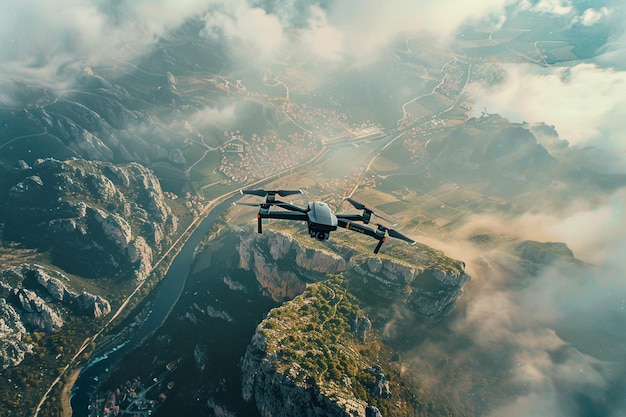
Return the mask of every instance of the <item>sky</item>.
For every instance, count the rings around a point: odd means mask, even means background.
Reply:
[[[495,30],[521,12],[558,17],[572,27],[604,25],[612,35],[592,59],[560,66],[506,64],[504,82],[492,87],[474,84],[469,89],[478,109],[500,114],[515,122],[542,122],[554,126],[560,136],[574,146],[597,146],[623,159],[617,170],[626,170],[626,32],[624,25],[626,4],[619,0],[602,0],[591,3],[575,0],[426,0],[330,0],[315,2],[300,0],[66,0],[54,3],[48,0],[5,0],[0,11],[0,103],[11,104],[11,93],[2,87],[12,80],[59,89],[70,86],[76,74],[86,66],[108,65],[116,61],[130,61],[150,51],[160,38],[192,16],[201,18],[205,27],[201,35],[223,41],[246,58],[268,61],[294,51],[305,51],[330,69],[348,62],[370,63],[380,58],[389,43],[415,30],[434,33],[445,44],[462,24],[480,22],[481,27]],[[474,274],[471,303],[456,325],[456,332],[470,335],[476,349],[494,346],[512,351],[518,364],[512,376],[529,387],[526,394],[499,406],[489,417],[528,415],[573,415],[563,405],[563,399],[585,390],[600,402],[608,387],[621,383],[610,369],[625,370],[588,350],[569,345],[566,337],[553,330],[566,327],[569,318],[603,342],[612,340],[613,332],[624,328],[626,254],[626,191],[619,189],[598,206],[583,205],[560,216],[536,212],[514,219],[492,216],[476,218],[461,232],[469,234],[478,227],[515,233],[522,239],[566,242],[577,257],[595,265],[584,277],[565,268],[546,269],[529,287],[520,291],[509,290],[503,254],[496,251],[484,254],[468,244],[435,243],[450,255],[469,260],[470,273]],[[233,117],[234,108],[207,109],[196,117],[205,121]],[[564,350],[563,361],[556,363],[547,352]],[[480,262],[481,257],[491,262],[491,269]],[[622,415],[610,410],[604,415],[612,417]]]

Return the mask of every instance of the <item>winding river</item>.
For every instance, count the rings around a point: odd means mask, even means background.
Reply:
[[[139,345],[144,338],[160,327],[177,301],[184,288],[186,279],[193,262],[195,249],[213,225],[219,216],[224,213],[229,206],[241,196],[237,193],[214,208],[195,230],[173,261],[165,276],[155,291],[157,291],[151,312],[128,341],[102,357],[94,359],[80,374],[73,388],[71,403],[73,411],[72,417],[85,417],[89,416],[90,395],[94,392],[98,384],[98,378],[102,375],[126,353]]]

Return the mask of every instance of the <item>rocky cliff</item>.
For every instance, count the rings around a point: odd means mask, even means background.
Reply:
[[[308,282],[313,282],[324,278],[326,274],[346,271],[347,265],[345,260],[337,254],[329,251],[317,250],[304,247],[290,235],[286,233],[268,231],[263,234],[250,233],[247,231],[240,234],[240,241],[238,247],[240,267],[246,270],[253,270],[259,282],[269,293],[275,301],[283,301],[294,297],[302,292]]]
[[[376,335],[377,331],[365,312],[386,320],[397,303],[403,304],[419,317],[434,319],[451,314],[464,285],[470,278],[464,271],[464,263],[447,258],[437,251],[421,246],[414,259],[399,259],[391,255],[380,256],[358,253],[336,243],[328,245],[328,249],[307,247],[288,233],[269,230],[260,235],[248,230],[241,233],[238,247],[240,267],[254,272],[259,282],[276,301],[291,299],[272,311],[257,328],[241,364],[243,377],[242,396],[246,401],[254,401],[261,414],[284,417],[300,416],[315,417],[321,416],[342,417],[354,416],[409,415],[414,412],[414,393],[403,391],[400,384],[391,384],[379,361],[383,361],[385,366],[391,366],[391,360],[382,360],[381,348]],[[385,406],[385,413],[372,405]],[[400,371],[396,369],[394,373],[398,379]]]
[[[261,415],[269,415],[277,417],[365,417],[365,411],[368,405],[365,401],[356,398],[351,392],[336,384],[329,384],[329,386],[321,387],[313,383],[309,385],[295,382],[289,378],[288,374],[277,372],[275,358],[271,355],[267,355],[267,339],[261,331],[256,332],[242,361],[243,378],[242,397],[247,401],[255,401]]]
[[[365,411],[368,406],[368,395],[363,395],[366,389],[361,383],[360,373],[367,368],[371,357],[357,353],[368,345],[359,341],[353,336],[356,330],[350,324],[360,313],[353,297],[343,285],[341,279],[336,276],[329,280],[309,285],[301,295],[271,311],[267,318],[258,326],[241,364],[243,377],[242,394],[245,401],[254,401],[261,414],[284,417],[296,416],[317,417],[334,417],[365,416]]]
[[[26,353],[30,352],[33,346],[29,334],[34,331],[53,332],[63,327],[64,323],[63,317],[73,314],[94,318],[105,316],[111,312],[111,307],[108,301],[100,296],[91,294],[84,291],[78,292],[73,291],[64,283],[69,283],[69,278],[60,272],[45,268],[35,264],[25,264],[20,266],[0,271],[0,368],[18,365],[24,358]]]
[[[177,220],[166,203],[159,182],[152,172],[139,164],[115,165],[108,163],[80,160],[76,159],[64,161],[52,159],[42,159],[36,161],[32,167],[25,163],[7,175],[10,180],[3,198],[9,203],[5,208],[5,237],[32,247],[50,250],[55,264],[71,273],[91,277],[128,273],[139,280],[144,279],[150,271],[153,259],[153,251],[160,251],[177,227]]]
[[[334,245],[325,250],[307,247],[287,233],[268,230],[262,234],[252,233],[248,231],[241,233],[238,248],[241,268],[254,271],[258,281],[267,290],[274,300],[279,301],[292,298],[303,291],[307,283],[318,281],[325,278],[327,274],[344,273],[361,286],[363,293],[375,294],[376,297],[392,302],[402,301],[416,312],[424,316],[435,318],[447,315],[453,310],[456,300],[462,293],[462,286],[471,279],[464,271],[462,262],[447,259],[447,263],[432,264],[422,260],[418,263],[409,259],[398,259],[388,256],[353,254],[348,248]],[[437,260],[442,259],[439,253]]]

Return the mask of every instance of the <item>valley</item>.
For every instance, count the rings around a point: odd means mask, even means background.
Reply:
[[[153,415],[223,415],[498,416],[545,397],[546,410],[530,409],[526,415],[616,415],[620,402],[609,403],[624,386],[620,353],[625,341],[618,329],[623,320],[622,267],[615,256],[623,224],[617,220],[626,180],[618,152],[573,141],[547,119],[525,121],[500,94],[527,70],[529,84],[555,73],[564,86],[582,72],[600,69],[594,58],[610,36],[602,27],[587,26],[569,16],[507,6],[508,20],[460,24],[451,38],[413,29],[400,32],[371,54],[359,55],[372,38],[357,30],[362,43],[337,59],[321,60],[318,49],[295,44],[268,59],[262,39],[286,15],[259,7],[215,4],[142,43],[120,42],[104,61],[75,57],[49,73],[43,68],[56,62],[40,51],[40,62],[17,74],[9,65],[0,80],[0,401],[4,415],[63,416],[114,415],[116,405],[126,413],[148,414],[130,394],[141,392]],[[256,234],[256,208],[228,205],[242,188],[303,189],[293,204],[324,201],[336,212],[353,212],[345,197],[365,202],[418,244],[413,247],[390,239],[375,257],[373,239],[345,230],[334,231],[327,243],[310,239],[303,225],[273,219]],[[284,27],[285,43],[318,40],[337,33],[322,17],[343,10],[321,5],[305,8],[311,16]],[[269,25],[252,36],[232,36],[245,12]],[[119,9],[136,7],[120,2],[110,22],[126,27]],[[80,405],[70,412],[70,397],[80,392]],[[575,365],[581,370],[579,378],[564,384]],[[304,36],[311,28],[321,29],[314,38]],[[176,274],[176,287],[170,287],[168,274]],[[35,78],[50,73],[53,81]]]

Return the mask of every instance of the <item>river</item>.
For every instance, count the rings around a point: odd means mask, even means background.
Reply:
[[[140,344],[144,338],[160,327],[177,301],[184,288],[186,279],[193,262],[195,249],[211,228],[219,216],[224,213],[229,206],[242,196],[238,193],[216,206],[194,231],[172,263],[165,276],[157,288],[151,313],[142,323],[129,340],[114,350],[101,357],[94,359],[80,374],[72,390],[71,404],[73,411],[72,417],[89,417],[90,396],[95,390],[98,384],[98,378],[102,375],[128,352]]]

